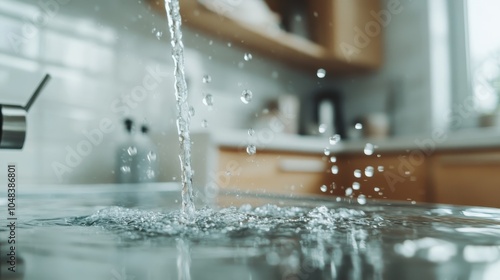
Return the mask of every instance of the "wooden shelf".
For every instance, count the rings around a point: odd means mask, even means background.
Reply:
[[[206,8],[195,0],[180,0],[183,23],[188,26],[240,46],[250,51],[259,53],[270,58],[280,61],[298,68],[316,73],[316,69],[323,68],[333,74],[340,75],[349,75],[372,71],[378,68],[380,64],[379,59],[367,59],[361,56],[349,62],[341,54],[340,56],[337,48],[326,47],[282,30],[267,30],[259,26],[254,26],[233,20],[223,15],[218,14]],[[161,13],[165,13],[164,2],[159,0],[149,0],[152,7]],[[346,1],[338,0],[331,1],[341,3]],[[326,30],[326,32],[332,32],[332,30]],[[334,9],[338,7],[329,7],[329,8]],[[359,8],[360,4],[354,6]]]

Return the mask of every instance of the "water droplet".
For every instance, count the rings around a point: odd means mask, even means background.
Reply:
[[[359,190],[360,188],[360,183],[356,182],[353,182],[352,186],[353,190]]]
[[[252,91],[248,90],[244,90],[242,93],[240,98],[243,103],[246,104],[250,103],[252,99],[253,95]]]
[[[361,123],[356,123],[355,125],[355,129],[360,130],[364,127],[363,126]]]
[[[326,70],[322,68],[321,68],[317,70],[317,77],[320,78],[324,78],[326,75]]]
[[[148,179],[153,179],[155,177],[155,173],[154,170],[149,169],[146,171],[146,175]]]
[[[331,157],[330,158],[330,162],[335,163],[337,160],[338,159],[334,156],[333,156]]]
[[[331,145],[335,145],[341,140],[341,136],[338,134],[336,134],[334,135],[329,138],[329,142]]]
[[[345,191],[345,195],[347,196],[351,196],[353,194],[353,190],[351,188],[347,188]]]
[[[374,168],[371,166],[367,166],[365,169],[365,173],[366,177],[372,177],[374,174]]]
[[[205,119],[204,118],[201,122],[201,126],[204,128],[207,128],[208,126],[208,121]]]
[[[248,155],[252,155],[256,154],[256,146],[254,145],[248,145],[246,149],[246,151]]]
[[[406,176],[410,175],[410,171],[406,171],[404,172]]]
[[[206,94],[204,98],[203,99],[203,104],[209,107],[212,107],[214,103],[214,99],[212,94]]]
[[[211,40],[207,43],[210,45],[213,45],[213,40]]]
[[[384,170],[384,166],[378,166],[377,169],[379,172],[383,172]]]
[[[354,170],[354,176],[357,178],[361,178],[361,171],[359,169],[355,169],[357,170]]]
[[[227,45],[228,47],[232,47],[232,43],[230,42],[228,42]]]
[[[331,168],[332,175],[333,174],[338,174],[339,170],[338,166],[337,165],[333,165]]]
[[[375,192],[379,192],[380,190],[380,188],[379,187],[375,187],[374,190]]]
[[[324,150],[324,154],[327,156],[331,155],[330,154],[330,152],[329,148],[325,148]]]
[[[321,134],[325,133],[327,129],[327,125],[325,124],[320,124],[318,128],[319,133]]]
[[[226,171],[225,175],[226,173],[226,176],[231,176],[231,172],[230,171]]]
[[[207,75],[204,75],[202,80],[204,84],[205,83],[207,84],[209,83],[213,80],[212,79],[210,75],[206,74]]]
[[[374,145],[370,143],[367,143],[365,146],[364,151],[365,155],[368,155],[369,156],[373,154],[374,150]]]
[[[152,162],[152,161],[156,161],[157,157],[156,153],[152,151],[150,151],[147,155],[147,159]]]
[[[192,118],[195,114],[195,110],[193,106],[190,106],[189,109],[189,114]]]
[[[155,37],[156,36],[158,40],[161,40],[161,36],[162,38],[163,32],[162,31],[158,31],[155,33]]]
[[[137,154],[137,148],[133,146],[129,146],[131,147],[128,147],[127,152],[130,156],[133,156]]]
[[[326,192],[328,188],[327,187],[326,185],[322,185],[320,188],[320,189],[322,192]]]
[[[255,130],[251,128],[248,130],[248,135],[250,136],[254,136],[255,134]]]
[[[131,170],[130,166],[121,166],[120,171],[123,173],[130,173],[131,171]]]
[[[253,57],[251,53],[245,53],[244,55],[244,59],[245,61],[249,61],[252,60]]]
[[[366,199],[365,195],[359,195],[357,199],[357,202],[362,205],[366,204]]]
[[[318,17],[318,13],[316,12],[314,12],[313,15],[314,17]]]
[[[416,201],[411,201],[411,204],[415,205],[416,203]]]

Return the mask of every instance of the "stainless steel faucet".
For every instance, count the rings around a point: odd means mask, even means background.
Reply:
[[[23,148],[26,136],[26,115],[38,96],[46,85],[46,83],[50,80],[50,76],[48,73],[41,82],[25,106],[0,104],[0,149],[21,149]]]

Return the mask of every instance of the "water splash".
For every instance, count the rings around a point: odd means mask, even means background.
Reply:
[[[342,137],[338,134],[336,134],[332,136],[329,139],[330,146],[331,145],[336,145],[339,141],[340,143],[341,138]]]
[[[245,104],[249,104],[252,100],[253,95],[252,91],[248,90],[244,90],[242,93],[240,98],[243,103]]]
[[[248,131],[248,135],[250,136],[254,136],[255,134],[255,130],[252,128],[251,127]]]
[[[316,72],[318,78],[324,78],[326,75],[326,70],[322,68],[321,68],[317,70],[317,74]]]
[[[373,177],[374,173],[374,167],[370,166],[367,166],[365,169],[365,176],[368,177]]]
[[[251,53],[245,53],[244,55],[244,59],[245,61],[249,61],[252,60],[253,57]]]
[[[206,73],[203,77],[202,81],[207,84],[211,82],[212,80],[211,76],[207,74]]]
[[[365,146],[364,150],[364,154],[368,156],[372,155],[374,152],[374,145],[370,143],[367,143]]]
[[[256,154],[257,150],[255,145],[248,145],[246,149],[248,155],[252,155]]]
[[[212,94],[208,94],[208,92],[204,97],[202,101],[204,105],[205,105],[209,108],[213,107],[214,103],[214,98]]]
[[[333,174],[338,174],[339,170],[338,166],[337,165],[333,165],[331,168],[332,175]]]
[[[193,171],[191,164],[191,142],[189,128],[191,116],[189,112],[188,93],[186,79],[184,71],[184,48],[182,40],[182,34],[181,27],[182,21],[180,13],[179,0],[165,0],[165,6],[171,38],[172,52],[172,57],[174,62],[175,84],[175,90],[177,105],[177,115],[178,132],[181,150],[179,157],[181,165],[182,197],[182,212],[184,222],[190,223],[193,222],[195,210],[192,182]]]

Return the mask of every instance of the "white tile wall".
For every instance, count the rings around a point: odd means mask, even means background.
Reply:
[[[130,0],[88,1],[66,0],[1,0],[0,5],[0,102],[24,104],[45,73],[50,73],[53,78],[32,109],[28,117],[28,132],[25,148],[21,151],[0,150],[0,169],[10,162],[18,163],[20,181],[25,184],[106,183],[115,181],[113,173],[116,146],[123,134],[121,121],[124,116],[131,116],[140,121],[146,120],[150,124],[153,136],[160,150],[161,181],[170,181],[179,176],[174,120],[175,110],[173,88],[172,65],[165,17],[150,10],[142,1]],[[185,45],[187,49],[187,69],[192,102],[196,111],[192,126],[194,131],[204,129],[199,125],[202,119],[208,119],[210,129],[227,128],[247,128],[254,117],[254,113],[269,99],[282,93],[308,93],[315,80],[255,54],[251,62],[243,62],[244,51],[185,28]],[[81,163],[59,178],[54,171],[54,163],[66,164],[69,149],[76,149],[81,142],[86,139],[82,131],[99,129],[99,124],[104,117],[112,120],[115,127],[113,132],[104,134],[102,143],[93,147],[89,155],[82,157]],[[143,78],[152,77],[157,79],[157,86],[148,91],[145,100],[132,104],[133,108],[126,106],[123,99],[143,84]],[[239,99],[241,91],[248,88],[254,92],[254,101],[249,105],[243,105]],[[214,110],[210,111],[201,103],[202,97],[207,91],[215,96]],[[202,84],[202,76],[207,73],[212,76],[212,84]],[[152,76],[149,69],[159,69],[159,74]],[[156,31],[163,34],[158,40],[155,35]]]

